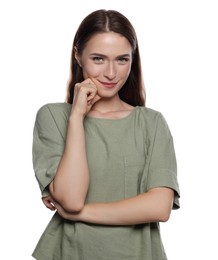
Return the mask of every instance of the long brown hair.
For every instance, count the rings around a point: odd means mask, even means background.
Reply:
[[[132,48],[133,52],[133,57],[132,61],[131,70],[128,78],[124,85],[119,92],[119,97],[125,102],[133,106],[145,106],[145,92],[143,84],[141,64],[137,38],[135,31],[131,23],[125,16],[118,12],[113,10],[105,10],[101,9],[93,12],[86,17],[81,23],[76,33],[74,38],[71,56],[71,66],[69,83],[67,91],[67,102],[71,104],[73,103],[74,92],[74,88],[75,84],[84,80],[82,70],[75,58],[75,46],[79,54],[81,54],[87,43],[94,34],[98,33],[109,32],[113,32],[118,33],[125,37],[129,42]]]

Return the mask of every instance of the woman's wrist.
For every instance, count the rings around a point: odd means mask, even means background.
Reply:
[[[70,124],[71,122],[75,124],[74,122],[78,123],[82,123],[84,119],[85,116],[81,114],[74,112],[70,114],[69,119],[68,120]]]

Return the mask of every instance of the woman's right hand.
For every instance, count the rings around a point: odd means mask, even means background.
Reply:
[[[73,101],[71,114],[73,114],[82,115],[84,118],[90,110],[94,103],[98,101],[100,98],[97,94],[97,88],[93,81],[92,80],[88,78],[82,82],[75,85],[74,94],[74,99]]]

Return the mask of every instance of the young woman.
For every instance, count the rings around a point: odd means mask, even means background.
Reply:
[[[41,190],[44,204],[50,209],[56,212],[41,237],[33,253],[33,257],[40,260],[122,260],[126,259],[139,260],[160,260],[167,259],[160,236],[159,223],[167,221],[173,208],[179,208],[179,190],[176,171],[176,162],[172,137],[167,124],[161,113],[145,107],[145,97],[143,87],[139,50],[136,35],[133,27],[126,17],[115,11],[98,10],[90,14],[83,20],[76,33],[72,48],[71,69],[71,77],[68,90],[67,103],[48,104],[39,109],[36,118],[33,141],[33,163],[36,176]]]

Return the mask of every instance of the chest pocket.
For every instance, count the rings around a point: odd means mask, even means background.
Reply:
[[[124,159],[124,172],[125,176],[124,177],[125,186],[124,193],[125,198],[127,198],[135,196],[139,194],[140,194],[140,189],[142,178],[143,173],[145,165],[145,156],[139,155],[133,157],[133,156],[126,155]]]

